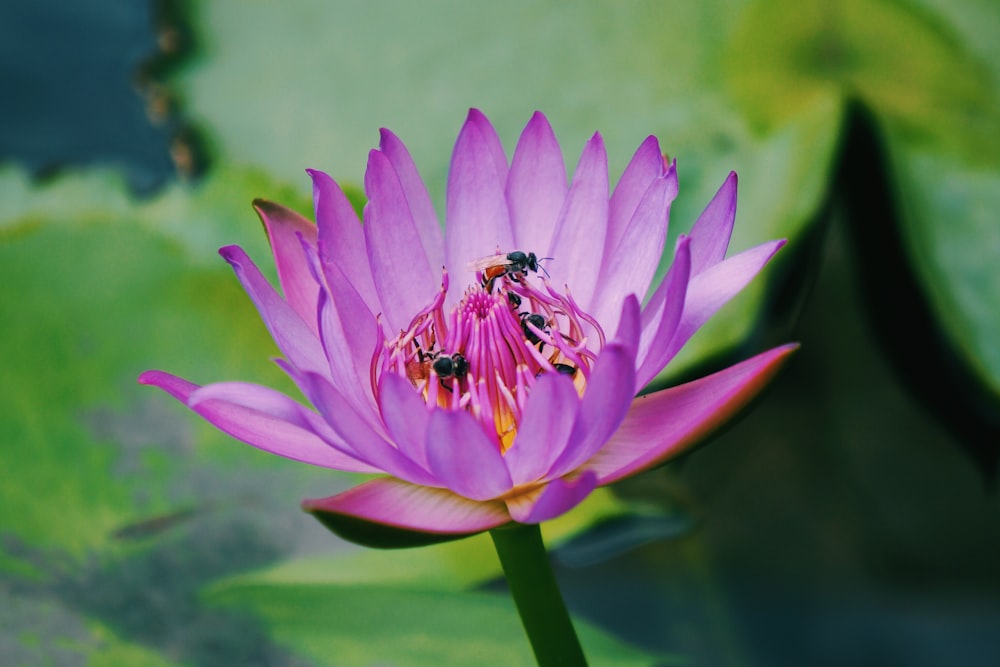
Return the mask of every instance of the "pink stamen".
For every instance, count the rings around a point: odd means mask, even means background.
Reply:
[[[458,305],[445,312],[448,275],[443,272],[441,289],[394,339],[386,340],[382,326],[378,328],[379,341],[371,365],[371,380],[374,388],[383,373],[392,372],[408,378],[427,403],[429,409],[465,410],[475,418],[489,437],[502,452],[512,443],[528,397],[538,375],[557,371],[556,364],[568,365],[580,370],[583,383],[577,385],[581,392],[589,379],[592,365],[605,342],[604,332],[593,317],[581,310],[568,292],[562,293],[553,288],[544,277],[524,274],[498,276],[487,286],[476,284],[467,288]],[[434,362],[443,356],[466,359],[467,370],[458,365],[458,375],[441,378],[434,369]],[[587,333],[592,328],[600,345],[591,349]],[[528,320],[528,315],[540,316],[546,323],[542,328]],[[516,294],[518,298],[512,301],[508,294]]]

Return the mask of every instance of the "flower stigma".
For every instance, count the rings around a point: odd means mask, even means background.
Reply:
[[[583,395],[595,361],[607,338],[597,320],[580,309],[569,293],[556,290],[540,272],[535,255],[517,251],[479,260],[476,270],[477,282],[467,287],[459,303],[447,311],[446,299],[449,283],[447,271],[443,271],[441,289],[395,338],[380,343],[373,359],[372,376],[376,389],[383,373],[396,373],[409,379],[430,408],[468,411],[503,454],[513,444],[528,396],[538,378],[547,372],[570,376],[579,395]]]

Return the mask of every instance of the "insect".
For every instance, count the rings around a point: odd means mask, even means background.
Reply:
[[[553,369],[559,374],[574,378],[578,369],[572,365],[560,363],[553,364]],[[536,374],[536,378],[541,376],[545,371],[544,369],[540,369]]]
[[[406,362],[405,367],[406,377],[415,386],[429,377],[431,365],[430,359],[421,354],[420,358]]]
[[[549,258],[538,258],[534,252],[513,251],[505,255],[497,254],[484,257],[469,263],[468,268],[473,271],[482,271],[482,285],[489,290],[496,279],[505,276],[510,276],[512,280],[520,280],[520,277],[529,272],[536,272],[540,270],[548,274],[540,262]]]
[[[560,374],[570,376],[574,376],[577,370],[574,366],[560,363],[556,363],[554,366],[555,370]]]
[[[524,312],[520,313],[522,330],[527,340],[533,344],[539,343],[540,339],[536,333],[528,326],[529,324],[540,330],[544,330],[546,326],[546,320],[541,314]]]
[[[469,370],[469,363],[461,353],[456,353],[452,355],[438,355],[432,363],[432,367],[436,375],[442,380],[453,377],[457,379],[466,376]]]

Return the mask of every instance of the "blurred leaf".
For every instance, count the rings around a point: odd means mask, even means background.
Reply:
[[[952,158],[901,147],[895,164],[900,191],[899,198],[907,225],[909,247],[922,287],[963,362],[993,390],[996,398],[1000,398],[1000,312],[997,299],[1000,294],[1000,265],[997,252],[1000,247],[1000,222],[997,217],[1000,206],[1000,168],[989,169],[969,166]]]
[[[264,618],[276,641],[322,664],[341,665],[394,664],[436,667],[451,665],[534,665],[529,645],[512,603],[506,595],[484,593],[419,590],[401,591],[369,586],[352,586],[276,584],[230,587],[209,595],[210,603],[253,611]],[[594,665],[635,665],[670,664],[666,656],[653,656],[626,646],[583,623],[576,622],[584,648]]]
[[[995,260],[998,227],[989,212],[1000,186],[1000,62],[997,37],[1000,33],[1000,5],[974,0],[959,2],[891,2],[887,0],[843,0],[801,4],[753,2],[741,15],[727,54],[729,88],[750,118],[761,128],[775,127],[788,118],[794,118],[820,98],[835,96],[859,101],[877,116],[892,157],[889,178],[899,204],[904,249],[935,317],[959,357],[991,390],[994,402],[1000,395],[1000,359],[994,342],[1000,338],[1000,311],[991,306],[1000,281],[1000,265]]]
[[[5,216],[0,225],[0,351],[5,374],[0,416],[7,481],[0,490],[4,530],[24,543],[57,546],[74,554],[105,545],[124,527],[198,504],[197,490],[182,479],[196,466],[210,471],[237,449],[193,419],[175,419],[184,409],[134,383],[138,373],[154,365],[200,381],[240,377],[288,387],[288,379],[265,362],[275,349],[253,308],[221,259],[213,258],[215,245],[245,239],[266,268],[267,243],[248,201],[262,190],[291,193],[256,173],[222,172],[196,190],[178,186],[146,204],[129,201],[118,178],[99,173],[67,176],[36,190],[29,188],[17,170],[0,171],[0,190],[7,194]],[[3,561],[6,568],[17,567],[7,553]],[[289,494],[290,511],[299,495]]]

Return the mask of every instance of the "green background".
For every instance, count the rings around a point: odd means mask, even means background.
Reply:
[[[309,166],[356,188],[380,126],[391,128],[410,148],[440,213],[452,143],[470,105],[489,115],[509,152],[534,109],[547,113],[572,168],[586,139],[597,129],[606,138],[613,181],[648,133],[678,162],[682,191],[672,211],[672,235],[686,231],[731,168],[741,175],[735,250],[780,236],[790,239],[778,262],[693,339],[662,381],[672,382],[792,339],[804,344],[795,362],[749,416],[677,465],[628,481],[548,527],[559,574],[593,664],[840,665],[867,659],[902,665],[985,664],[1000,651],[993,629],[1000,620],[1000,511],[992,486],[1000,429],[1000,8],[989,0],[839,0],[827,2],[299,2],[254,2],[166,3],[186,42],[185,58],[171,67],[149,67],[155,22],[130,24],[148,49],[114,51],[127,69],[146,67],[173,107],[167,129],[197,128],[208,167],[198,180],[173,175],[165,185],[136,192],[135,165],[89,147],[94,159],[66,159],[55,175],[12,152],[0,167],[0,658],[4,665],[528,665],[531,658],[487,538],[398,553],[364,551],[339,542],[298,509],[298,501],[348,488],[351,476],[294,464],[233,443],[160,393],[134,384],[141,370],[161,367],[198,382],[237,378],[295,391],[269,360],[277,351],[216,249],[237,242],[264,265],[268,246],[249,202],[259,196],[310,212]],[[67,3],[2,23],[25,47],[0,52],[13,71],[32,60],[31,78],[4,82],[11,109],[27,108],[44,73],[101,63],[93,44],[56,61],[33,57],[69,12]],[[120,18],[112,3],[95,3],[87,12],[108,24]],[[82,96],[38,101],[82,110]],[[118,84],[139,111],[143,102],[124,77]],[[97,122],[88,118],[75,133],[86,138]],[[8,120],[0,136],[22,132]]]

